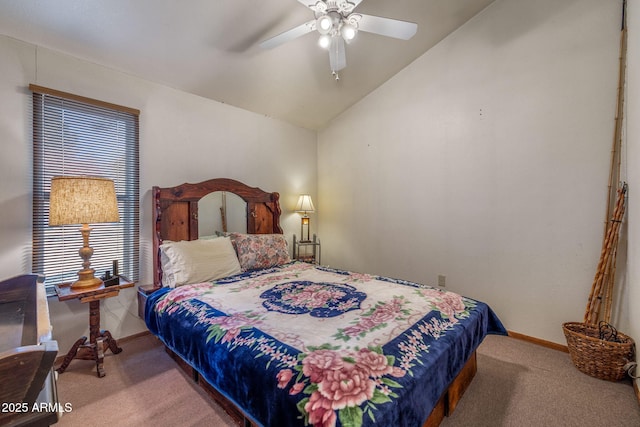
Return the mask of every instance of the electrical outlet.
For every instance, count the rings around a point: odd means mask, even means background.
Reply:
[[[444,275],[438,275],[438,286],[442,287],[446,287],[446,276]]]

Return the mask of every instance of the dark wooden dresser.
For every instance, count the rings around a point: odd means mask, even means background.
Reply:
[[[51,329],[47,301],[42,277],[37,275],[22,275],[0,282],[0,406],[0,426],[47,426],[57,422],[60,415],[60,408],[56,388],[56,378],[53,367],[58,350],[57,342],[51,339]]]

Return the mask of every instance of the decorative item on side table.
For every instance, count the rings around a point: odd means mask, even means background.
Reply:
[[[81,232],[83,239],[83,246],[79,251],[80,256],[83,260],[83,269],[78,272],[78,280],[70,286],[74,289],[84,289],[102,286],[102,280],[94,276],[95,270],[90,268],[93,249],[89,245],[89,235],[92,230],[89,226],[90,223],[96,223],[119,222],[119,217],[114,182],[105,178],[86,176],[57,176],[52,179],[51,184],[49,219],[49,225],[54,226],[82,224]]]
[[[309,237],[310,233],[309,231],[310,227],[310,219],[307,213],[311,213],[316,212],[310,195],[306,194],[300,195],[300,196],[296,205],[295,211],[303,214],[301,220],[301,231],[300,242],[309,242],[311,241]],[[306,239],[305,236],[305,226],[306,228]]]
[[[295,233],[293,236],[293,259],[305,262],[317,264],[321,264],[321,245],[320,241],[314,233],[312,240],[304,241],[297,241]]]
[[[111,271],[107,270],[104,276],[101,278],[103,282],[105,287],[108,287],[118,285],[119,283],[118,261],[114,259],[113,264],[113,275],[111,275]]]

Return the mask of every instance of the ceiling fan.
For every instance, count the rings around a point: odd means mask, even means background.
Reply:
[[[411,39],[417,30],[417,24],[410,22],[357,13],[353,11],[363,0],[297,0],[313,11],[315,18],[287,31],[261,42],[260,47],[270,49],[289,41],[316,30],[320,35],[318,44],[329,51],[330,68],[337,81],[339,79],[338,72],[346,67],[345,43],[348,44],[355,39],[358,31],[362,31],[405,40]]]

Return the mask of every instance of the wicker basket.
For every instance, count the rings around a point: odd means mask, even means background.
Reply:
[[[623,367],[633,359],[635,343],[631,338],[617,331],[618,342],[604,340],[600,338],[598,326],[575,322],[563,323],[563,329],[567,342],[569,352],[573,362],[578,369],[584,373],[597,378],[612,381],[619,381],[627,375]]]

